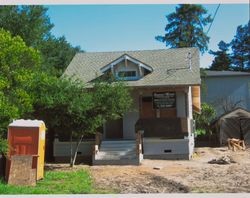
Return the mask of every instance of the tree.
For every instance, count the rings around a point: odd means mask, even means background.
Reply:
[[[102,125],[108,120],[116,119],[122,117],[124,113],[128,111],[132,102],[129,90],[123,82],[110,83],[102,82],[96,82],[91,89],[86,89],[81,82],[75,81],[68,79],[52,77],[44,75],[44,76],[41,75],[37,78],[35,78],[33,83],[34,87],[32,89],[36,92],[35,111],[33,115],[36,118],[44,120],[49,130],[56,131],[59,136],[66,137],[66,139],[77,139],[77,147],[71,157],[71,166],[74,166],[77,154],[78,148],[83,138],[91,134],[95,134]]]
[[[36,76],[35,71],[39,70],[40,62],[39,52],[30,47],[27,47],[23,41],[19,36],[12,37],[10,33],[0,28],[0,94],[0,153],[6,154],[8,147],[7,141],[5,140],[7,133],[7,126],[13,119],[22,117],[29,113],[33,111],[33,96],[27,89],[30,85],[31,79]]]
[[[233,69],[237,71],[250,71],[250,27],[250,21],[244,26],[241,25],[237,27],[237,29],[236,34],[231,42],[232,53],[232,57]]]
[[[166,16],[168,23],[165,28],[166,34],[163,36],[155,36],[156,40],[166,43],[166,46],[170,46],[172,48],[193,47],[197,47],[203,53],[208,49],[207,45],[209,41],[209,37],[204,33],[204,27],[212,21],[210,15],[206,16],[207,12],[201,5],[187,4],[181,4],[176,7],[176,11]]]
[[[11,32],[13,36],[20,36],[28,46],[32,46],[35,47],[39,46],[40,42],[50,35],[50,31],[53,27],[54,26],[50,21],[49,17],[46,13],[48,9],[43,6],[28,6],[24,5],[26,6],[1,6],[0,9],[0,27],[1,27]]]
[[[69,64],[73,57],[76,53],[82,51],[79,47],[74,47],[69,43],[67,41],[65,37],[61,37],[57,38],[53,36],[49,36],[49,38],[44,41],[42,41],[40,47],[39,45],[39,49],[44,57],[43,62],[43,68],[47,69],[51,68],[51,72],[55,74],[58,77],[60,77],[66,68]]]
[[[210,50],[209,53],[215,56],[214,60],[213,60],[212,64],[209,69],[212,70],[222,71],[225,70],[230,70],[231,65],[231,61],[230,56],[227,52],[229,49],[230,44],[225,43],[224,41],[220,41],[218,45],[219,49],[218,51],[214,51]]]
[[[32,95],[27,91],[27,87],[30,86],[30,81],[35,75],[35,70],[39,70],[40,64],[40,57],[38,51],[37,51],[30,47],[27,47],[23,41],[19,36],[15,37],[11,37],[10,33],[2,29],[0,29],[0,89],[0,132],[2,135],[6,135],[6,128],[8,124],[12,119],[17,118],[26,114],[32,111],[33,107],[32,108],[33,99]]]
[[[81,51],[79,47],[74,47],[66,41],[65,37],[61,37],[57,38],[51,34],[51,30],[54,25],[50,22],[50,18],[47,14],[48,9],[43,6],[0,6],[0,27],[10,31],[13,36],[20,36],[28,46],[31,46],[40,51],[42,60],[43,69],[56,75],[56,76],[60,76],[66,68],[73,57],[77,52]]]

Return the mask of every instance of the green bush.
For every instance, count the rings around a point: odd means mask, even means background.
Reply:
[[[211,135],[212,132],[210,128],[210,122],[215,118],[216,114],[216,112],[214,108],[210,105],[206,103],[202,103],[201,107],[202,108],[201,113],[201,114],[194,113],[194,118],[196,121],[196,129],[195,134],[198,136],[209,134]]]
[[[3,139],[0,138],[0,154],[7,154],[8,150],[8,144],[7,140]]]

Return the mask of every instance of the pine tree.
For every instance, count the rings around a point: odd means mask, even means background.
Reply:
[[[210,68],[208,69],[213,70],[221,71],[224,70],[230,70],[231,62],[230,55],[227,53],[229,49],[230,44],[225,43],[224,41],[220,41],[218,45],[219,49],[218,51],[214,51],[210,50],[209,53],[215,56],[215,57]]]
[[[244,26],[241,25],[237,27],[237,29],[236,34],[231,42],[232,53],[232,57],[233,69],[237,71],[250,71],[250,21]]]
[[[197,47],[203,53],[208,50],[208,46],[209,38],[204,31],[204,27],[212,21],[210,15],[207,15],[207,10],[200,5],[181,4],[176,7],[176,11],[166,16],[168,23],[165,28],[166,34],[163,36],[155,36],[156,40],[166,43],[166,46],[170,46],[172,48],[193,47]]]

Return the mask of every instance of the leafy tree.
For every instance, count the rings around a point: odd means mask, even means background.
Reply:
[[[201,107],[202,109],[201,114],[197,114],[197,113],[194,114],[194,118],[196,122],[196,134],[199,135],[203,135],[207,134],[211,135],[210,122],[215,118],[216,114],[216,112],[214,108],[210,105],[206,103],[202,103]]]
[[[32,48],[26,46],[22,39],[18,36],[12,37],[10,33],[0,28],[0,95],[0,153],[6,154],[8,147],[7,141],[5,140],[7,133],[7,128],[8,124],[13,120],[11,119],[19,118],[28,114],[33,111],[33,105],[34,97],[27,89],[30,85],[31,79],[36,76],[34,70],[39,70],[40,62],[40,57],[38,52]]]
[[[24,41],[27,45],[39,50],[41,53],[43,69],[56,75],[56,76],[60,76],[67,66],[75,54],[80,51],[80,47],[74,47],[66,41],[65,37],[61,37],[57,38],[51,34],[51,30],[54,25],[50,21],[50,17],[46,14],[48,9],[43,6],[0,6],[0,28],[3,28],[9,31],[15,36],[19,35]]]
[[[176,11],[166,16],[168,23],[165,28],[166,34],[163,36],[156,36],[156,40],[166,43],[166,46],[170,46],[172,48],[193,47],[197,47],[203,53],[208,49],[207,45],[209,41],[209,37],[204,33],[204,27],[212,21],[210,15],[206,16],[207,10],[200,5],[191,4],[181,4],[176,7]]]
[[[108,120],[116,119],[122,117],[124,113],[128,111],[132,102],[129,90],[121,81],[113,84],[102,82],[103,83],[98,82],[93,85],[93,88],[89,89],[84,88],[82,83],[68,79],[58,79],[54,77],[42,76],[40,74],[39,78],[34,79],[33,85],[37,95],[36,94],[35,110],[34,117],[44,120],[48,128],[56,131],[58,135],[66,137],[72,141],[72,138],[77,139],[77,147],[74,153],[74,159],[72,154],[71,166],[74,165],[78,148],[82,139],[90,134],[95,134],[102,125]]]
[[[225,43],[224,41],[220,41],[218,45],[219,49],[218,51],[214,51],[210,50],[209,53],[215,56],[214,60],[213,60],[212,64],[209,69],[212,70],[216,70],[220,71],[225,70],[230,70],[231,62],[230,56],[227,52],[229,49],[230,44]]]
[[[244,26],[241,25],[237,27],[237,29],[236,34],[231,42],[232,53],[232,57],[233,69],[237,71],[250,71],[250,21]]]
[[[38,51],[37,51],[30,47],[27,47],[23,41],[19,36],[15,37],[11,37],[10,33],[2,29],[0,29],[0,89],[0,133],[5,134],[7,125],[11,120],[11,119],[20,117],[33,110],[32,103],[33,103],[33,99],[32,95],[28,92],[26,88],[30,85],[30,81],[35,75],[34,70],[37,69],[38,71],[40,64],[40,57]]]

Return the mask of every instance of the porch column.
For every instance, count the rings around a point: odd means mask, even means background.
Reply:
[[[186,94],[186,99],[187,103],[186,104],[187,111],[186,114],[187,112],[188,125],[187,123],[188,127],[188,131],[190,135],[191,131],[191,120],[193,119],[192,100],[192,93],[191,86],[189,86]]]

